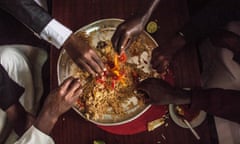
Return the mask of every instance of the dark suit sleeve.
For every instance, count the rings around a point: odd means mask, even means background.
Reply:
[[[36,33],[40,34],[44,27],[49,23],[52,18],[47,12],[36,3],[32,0],[0,0],[0,8],[1,8],[6,11],[12,15],[17,19],[28,27],[33,31]]]
[[[1,64],[0,67],[0,108],[4,110],[5,110],[11,106],[13,104],[17,102],[18,102],[19,98],[23,93],[25,89],[20,86],[9,77],[7,73],[2,66]]]
[[[236,21],[240,20],[240,1],[238,0],[211,0],[197,15],[193,16],[190,20],[184,27],[182,30],[185,36],[186,41],[188,42],[194,40],[198,40],[204,38],[217,29],[226,26],[227,23],[232,21]]]
[[[234,90],[226,90],[218,88],[211,88],[213,89],[199,90],[193,90],[192,93],[192,98],[191,109],[196,110],[203,110],[213,115],[217,116],[233,121],[240,123],[240,115],[239,117],[240,111],[240,91]]]

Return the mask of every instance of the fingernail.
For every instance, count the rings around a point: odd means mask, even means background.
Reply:
[[[103,71],[107,71],[107,68],[104,68]]]

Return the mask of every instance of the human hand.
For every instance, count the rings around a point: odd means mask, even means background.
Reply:
[[[152,51],[151,63],[153,68],[157,70],[161,75],[165,75],[168,68],[171,62],[173,57],[177,52],[180,49],[186,44],[185,40],[182,36],[176,35],[176,36],[164,45],[160,47],[156,48]]]
[[[147,22],[160,1],[161,0],[152,0],[151,2],[150,0],[148,4],[147,2],[144,8],[145,9],[141,9],[138,14],[137,14],[133,17],[119,25],[117,29],[112,38],[112,43],[114,48],[119,54],[123,51],[127,49],[136,38],[140,35],[144,28]]]
[[[80,82],[76,79],[72,77],[70,77],[64,81],[57,89],[52,91],[48,96],[44,103],[42,110],[44,112],[49,112],[52,116],[53,117],[57,118],[62,114],[64,113],[72,107],[82,92],[82,90]]]
[[[78,98],[82,92],[82,90],[80,82],[72,77],[66,79],[57,89],[52,91],[48,96],[45,101],[41,111],[35,123],[35,126],[43,132],[45,132],[47,134],[51,133],[50,132],[57,120],[60,116],[61,115],[71,108],[78,99]],[[41,122],[45,121],[44,122],[44,123]]]
[[[92,49],[90,47],[86,41],[82,38],[78,37],[73,34],[67,39],[63,46],[63,48],[65,48],[68,54],[73,60],[77,65],[83,68],[87,71],[94,76],[98,74],[102,74],[105,69],[105,67],[102,61],[95,51]]]
[[[172,86],[165,81],[161,79],[153,78],[148,78],[140,83],[137,87],[138,90],[145,93],[148,97],[146,100],[146,103],[163,105],[170,104],[186,104],[190,103],[190,95],[188,91],[177,88]]]
[[[111,40],[114,48],[116,52],[120,54],[121,52],[126,50],[139,35],[140,35],[144,28],[146,23],[145,17],[143,17],[137,16],[125,21],[118,26],[117,29],[114,34]]]

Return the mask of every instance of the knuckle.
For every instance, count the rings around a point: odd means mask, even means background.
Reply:
[[[58,90],[58,95],[62,95],[61,96],[65,94],[65,91],[61,89]]]
[[[130,36],[131,34],[131,32],[126,30],[125,31],[126,36]]]

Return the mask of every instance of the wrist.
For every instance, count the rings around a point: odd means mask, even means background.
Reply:
[[[59,117],[60,116],[55,113],[53,113],[49,111],[44,111],[39,114],[41,120],[42,119],[48,119],[50,123],[55,123],[58,119]]]
[[[68,45],[71,44],[72,41],[74,41],[74,34],[71,34],[66,40],[63,44],[62,47],[66,49],[67,49],[71,46]]]
[[[58,116],[52,115],[50,112],[46,111],[44,112],[40,112],[40,113],[36,120],[34,124],[35,127],[46,134],[50,134],[51,131],[58,119]]]
[[[182,89],[178,89],[177,92],[177,97],[175,103],[176,104],[190,104],[191,102],[191,91]]]

